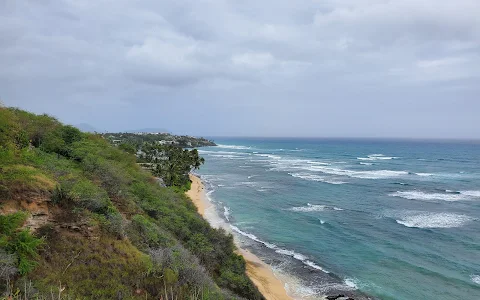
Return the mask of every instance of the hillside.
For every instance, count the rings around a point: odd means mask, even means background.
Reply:
[[[264,299],[245,273],[245,260],[234,252],[233,237],[222,230],[214,229],[198,214],[190,199],[177,189],[160,186],[150,172],[139,167],[134,155],[113,146],[102,136],[82,132],[71,126],[65,126],[48,115],[36,115],[14,108],[0,108],[0,297],[21,299]]]

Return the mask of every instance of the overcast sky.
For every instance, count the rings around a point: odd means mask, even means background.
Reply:
[[[276,136],[480,138],[480,0],[297,0],[177,0],[173,1],[151,0],[0,0],[0,98],[4,104],[55,116],[69,124],[87,123],[100,130],[116,131],[149,127],[164,128],[176,133],[210,136]]]

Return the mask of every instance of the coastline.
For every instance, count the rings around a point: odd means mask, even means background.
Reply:
[[[248,276],[254,283],[262,294],[267,300],[292,300],[293,298],[288,295],[285,288],[285,283],[276,277],[270,266],[265,263],[252,253],[249,251],[238,247],[238,251],[237,253],[243,256],[246,262],[246,272]],[[196,207],[200,215],[202,215],[207,221],[211,222],[208,217],[209,213],[216,208],[206,199],[205,188],[200,178],[194,175],[190,174],[190,179],[192,182],[190,190],[186,192]]]

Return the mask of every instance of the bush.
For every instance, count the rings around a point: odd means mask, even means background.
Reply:
[[[129,234],[128,235],[130,239],[135,245],[141,249],[145,249],[163,247],[173,246],[175,243],[173,239],[165,232],[161,229],[154,223],[144,216],[136,214],[132,217],[130,226],[128,230]]]
[[[101,189],[90,181],[85,179],[81,179],[74,184],[69,193],[69,195],[73,200],[76,204],[95,213],[107,215],[108,209],[111,205],[110,199],[105,191]]]
[[[16,266],[18,269],[20,274],[23,275],[33,270],[36,264],[35,260],[37,257],[37,252],[39,247],[44,241],[35,237],[30,234],[28,229],[24,229],[20,231],[16,231],[24,222],[26,218],[26,214],[22,213],[14,213],[16,214],[4,215],[0,215],[0,249],[2,249],[8,253],[16,256],[18,261]]]
[[[72,197],[69,195],[68,191],[64,190],[66,189],[60,185],[57,185],[54,190],[51,197],[52,204],[56,205],[60,205],[64,204],[69,203],[72,201]]]
[[[18,228],[23,225],[27,217],[27,214],[23,212],[17,212],[12,214],[6,215],[0,215],[0,234],[3,237],[9,236],[13,234],[17,228]],[[0,246],[2,246],[1,243]]]
[[[192,291],[196,290],[219,291],[205,269],[205,268],[200,265],[198,259],[180,245],[170,248],[159,248],[150,250],[150,256],[153,264],[152,271],[154,276],[161,276],[165,279],[164,283],[168,286],[175,286],[176,288],[185,287]]]
[[[123,219],[121,214],[117,211],[111,211],[106,214],[104,221],[102,224],[102,228],[109,234],[119,239],[123,239],[125,237],[125,233]]]

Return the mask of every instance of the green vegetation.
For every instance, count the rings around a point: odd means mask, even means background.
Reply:
[[[199,156],[197,149],[189,150],[180,148],[180,147],[168,145],[160,145],[152,143],[146,143],[142,146],[141,153],[138,157],[138,161],[146,168],[151,170],[154,176],[162,178],[166,186],[173,186],[187,191],[190,187],[189,172],[198,169],[204,163],[204,159]]]
[[[16,230],[22,226],[26,219],[27,215],[21,211],[16,213],[7,215],[6,216],[0,215],[0,247],[3,251],[16,257],[17,263],[15,267],[17,267],[19,274],[23,275],[28,273],[35,267],[36,263],[34,260],[37,255],[37,250],[42,243],[42,240],[34,237],[26,229],[20,230]]]
[[[151,145],[151,150],[163,153],[152,164],[152,171],[172,187],[161,187],[148,171],[139,166],[133,150],[128,145],[116,147],[101,135],[83,133],[46,115],[36,115],[13,108],[0,108],[0,296],[19,299],[264,299],[245,273],[245,260],[236,254],[232,236],[221,230],[212,228],[197,212],[191,200],[182,192],[189,184],[187,174],[193,168],[198,168],[203,162],[197,151],[162,145]]]
[[[180,136],[167,133],[106,133],[101,135],[112,143],[126,150],[140,149],[144,143],[150,143],[176,146],[182,148],[192,148],[208,146],[217,146],[213,141],[208,139],[189,136]]]

